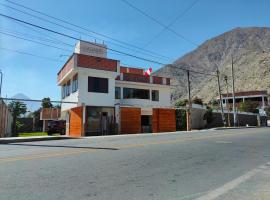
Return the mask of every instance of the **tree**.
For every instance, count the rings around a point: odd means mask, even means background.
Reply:
[[[192,101],[192,103],[196,104],[203,105],[203,103],[202,99],[198,98],[199,97],[194,97]]]
[[[257,102],[248,101],[244,101],[246,102],[241,102],[240,104],[239,111],[246,112],[258,113],[258,108],[257,110],[258,104]]]
[[[58,104],[54,107],[60,109],[61,109],[61,105],[59,104]]]
[[[13,136],[17,136],[17,127],[18,129],[17,125],[19,125],[19,124],[17,120],[19,116],[26,113],[27,111],[26,103],[25,105],[23,102],[17,101],[13,101],[11,102],[10,102],[8,106],[10,111],[11,111],[13,119],[12,129],[13,133]]]
[[[42,108],[53,108],[53,106],[49,97],[45,97],[47,98],[43,98],[42,101]]]
[[[209,107],[207,107],[207,111],[205,113],[203,117],[203,119],[207,121],[207,124],[210,124],[213,120],[213,112],[211,108]]]
[[[175,104],[176,107],[181,107],[186,106],[186,105],[188,102],[188,100],[186,99],[182,100],[178,100]]]

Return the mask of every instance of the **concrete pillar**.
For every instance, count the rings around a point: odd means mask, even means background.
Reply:
[[[262,95],[262,107],[264,110],[265,106],[264,95],[263,97]]]
[[[83,108],[82,115],[82,131],[81,136],[85,136],[85,132],[86,118],[86,108],[85,103],[82,103]]]
[[[46,120],[43,120],[43,127],[42,131],[45,132],[46,132]]]

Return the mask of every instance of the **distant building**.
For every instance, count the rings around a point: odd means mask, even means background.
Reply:
[[[62,87],[62,101],[71,103],[63,103],[61,107],[61,118],[66,120],[66,134],[72,136],[87,136],[98,135],[121,134],[128,134],[146,132],[176,131],[175,116],[175,111],[171,106],[170,101],[171,91],[170,79],[165,77],[151,76],[144,75],[144,70],[139,68],[133,68],[121,65],[120,61],[107,58],[107,47],[103,44],[99,44],[83,41],[79,41],[75,48],[75,52],[70,57],[59,72],[57,80],[58,85]]]
[[[48,122],[51,121],[58,121],[60,119],[61,115],[61,110],[58,108],[42,108],[40,112],[40,120],[41,120],[43,124],[42,127],[42,131],[44,132],[48,131]]]
[[[241,103],[244,102],[249,101],[253,102],[257,104],[257,107],[260,111],[260,109],[265,110],[269,105],[268,100],[268,96],[267,91],[263,90],[265,91],[250,91],[236,92],[235,95],[235,102],[236,108],[239,108]],[[226,108],[228,103],[230,108],[232,108],[233,101],[233,97],[232,93],[227,94],[222,94],[222,99],[223,107]],[[218,100],[220,99],[218,98],[217,98]]]

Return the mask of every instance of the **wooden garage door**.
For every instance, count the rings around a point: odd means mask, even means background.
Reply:
[[[129,134],[140,133],[141,131],[141,109],[139,108],[131,108],[121,107],[121,134]]]
[[[153,108],[152,126],[153,132],[171,132],[176,131],[176,125],[175,110],[173,109],[167,109],[159,108],[155,108],[154,110]]]
[[[81,107],[71,108],[70,112],[69,135],[75,137],[80,137],[82,136],[83,128],[83,107]]]

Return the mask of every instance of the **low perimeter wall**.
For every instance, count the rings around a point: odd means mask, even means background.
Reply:
[[[237,113],[237,126],[244,126],[248,125],[251,126],[266,126],[267,124],[267,117],[265,116],[260,116],[256,114],[246,113]],[[220,112],[213,112],[213,119],[210,124],[209,122],[207,125],[207,129],[208,128],[220,127],[223,126],[222,117]],[[233,126],[233,113],[226,113],[224,114],[227,124],[229,120],[231,126]],[[229,119],[228,117],[229,115]]]
[[[12,128],[12,117],[7,105],[3,102],[5,101],[0,100],[0,138],[2,137],[6,137],[11,136]]]

